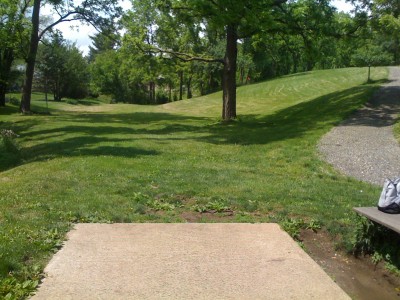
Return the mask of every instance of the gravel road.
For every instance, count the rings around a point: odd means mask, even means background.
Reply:
[[[400,175],[400,145],[395,139],[393,133],[393,127],[400,112],[400,67],[389,67],[389,82],[385,84],[378,90],[367,104],[338,126],[334,128],[322,138],[318,146],[319,149],[325,159],[336,168],[345,174],[370,183],[382,185],[385,178],[392,178]]]

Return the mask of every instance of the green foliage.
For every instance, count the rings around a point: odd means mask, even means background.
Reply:
[[[10,97],[9,101],[10,103],[11,104],[15,106],[19,106],[20,104],[20,100],[15,97]]]
[[[175,209],[176,207],[174,204],[162,201],[163,200],[153,200],[147,203],[147,204],[151,209],[158,210],[171,211]]]
[[[66,103],[73,105],[77,105],[79,102],[75,99],[66,99]]]
[[[300,230],[306,228],[306,224],[304,220],[302,219],[301,219],[288,218],[283,221],[280,224],[282,227],[292,238],[297,239],[298,239],[300,232]]]
[[[40,91],[51,91],[54,96],[54,101],[61,101],[62,98],[67,97],[75,99],[82,99],[88,94],[89,76],[88,64],[74,44],[69,44],[62,36],[61,32],[57,32],[53,35],[52,42],[40,45],[37,57],[37,70],[35,78],[35,82]]]
[[[371,45],[369,40],[364,47],[357,49],[352,58],[355,66],[377,66],[388,65],[392,63],[392,58],[390,54],[384,50],[381,46],[375,45]]]
[[[29,7],[28,3],[26,1],[18,0],[0,0],[0,106],[5,106],[5,95],[14,82],[16,76],[18,72],[13,71],[13,64],[15,59],[23,57],[24,49],[27,45],[26,42],[28,35],[29,26],[27,24],[26,12]]]
[[[0,293],[1,299],[8,300],[20,299],[24,299],[32,295],[35,291],[39,283],[39,280],[26,280],[22,282],[10,275],[10,276],[0,281]]]
[[[227,205],[227,201],[223,199],[217,198],[211,200],[204,205],[198,204],[194,204],[196,205],[192,206],[192,210],[203,213],[206,212],[218,212],[216,213],[229,212],[233,210]]]
[[[375,265],[382,261],[384,259],[382,254],[378,253],[379,252],[374,252],[372,256],[371,257],[372,264],[373,262]]]
[[[320,228],[321,230],[322,226],[319,220],[313,219],[311,219],[307,224],[306,229],[309,229],[315,231],[313,232],[317,232]]]
[[[400,251],[399,247],[400,243],[400,237],[397,233],[383,226],[373,222],[363,217],[357,216],[350,247],[355,255],[364,254],[372,254],[371,258],[372,262],[376,264],[383,260],[385,261],[385,267],[390,271],[397,274],[400,274],[399,267],[400,269]]]

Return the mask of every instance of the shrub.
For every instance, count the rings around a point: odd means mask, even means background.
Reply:
[[[2,170],[15,165],[20,161],[20,153],[19,148],[15,140],[19,136],[11,130],[7,129],[2,129],[0,132],[0,170]]]
[[[10,103],[11,104],[17,106],[21,105],[20,104],[20,100],[15,97],[10,97],[9,101]]]

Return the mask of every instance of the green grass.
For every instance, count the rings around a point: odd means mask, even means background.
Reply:
[[[380,188],[342,176],[320,158],[316,146],[321,136],[361,105],[370,97],[380,81],[387,77],[387,69],[375,68],[372,74],[376,84],[365,84],[367,69],[353,68],[303,73],[238,88],[238,108],[239,120],[227,124],[219,122],[221,106],[221,93],[159,106],[145,106],[102,103],[98,101],[82,101],[74,104],[49,102],[49,114],[19,115],[16,107],[0,108],[0,128],[11,129],[19,135],[15,140],[20,150],[19,163],[0,160],[0,279],[12,273],[18,282],[34,282],[51,254],[58,248],[72,222],[183,222],[188,214],[197,215],[200,221],[261,222],[271,221],[292,224],[291,220],[302,219],[305,223],[320,224],[331,232],[347,238],[354,224],[353,206],[375,204],[379,196]],[[42,95],[36,95],[32,105],[36,112],[48,111]],[[0,155],[5,156],[10,154],[0,148]],[[226,212],[234,211],[233,216],[226,218]]]

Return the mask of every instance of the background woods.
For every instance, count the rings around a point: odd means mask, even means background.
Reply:
[[[1,0],[1,8],[0,105],[5,106],[7,91],[23,88],[21,112],[30,112],[30,94],[32,89],[52,94],[55,101],[61,101],[63,97],[77,98],[107,94],[116,102],[147,104],[160,104],[206,94],[221,89],[223,93],[222,119],[227,120],[236,118],[236,86],[298,72],[354,66],[374,66],[399,62],[399,9],[397,1],[354,1],[354,11],[350,14],[339,12],[326,0],[313,1],[309,0],[287,1],[282,0],[234,1],[170,1],[160,0],[132,1],[131,9],[123,13],[116,0],[83,1],[79,2],[63,1]],[[57,24],[74,20],[91,24],[98,30],[91,36],[92,44],[89,52],[85,55],[67,41],[54,29]],[[40,15],[40,8],[46,3],[58,13],[56,18]]]

